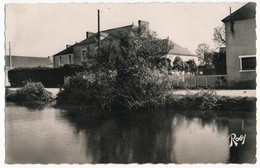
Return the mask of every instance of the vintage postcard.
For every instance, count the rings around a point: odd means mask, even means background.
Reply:
[[[249,166],[257,166],[257,110],[256,106],[257,98],[256,90],[257,66],[257,9],[259,4],[255,2],[203,2],[191,3],[173,2],[163,3],[159,2],[149,3],[89,3],[85,2],[75,3],[10,3],[4,3],[5,30],[4,75],[4,121],[4,166],[12,165],[39,164],[43,165],[50,164],[114,164],[118,165],[135,164],[173,164],[179,166],[185,164],[192,166],[199,164],[221,164],[225,166],[231,166],[245,164]]]

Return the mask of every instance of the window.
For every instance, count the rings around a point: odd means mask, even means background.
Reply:
[[[69,55],[69,61],[68,59],[69,62],[67,63],[71,64],[72,63],[71,59],[71,55]]]
[[[241,55],[243,56],[239,56],[240,62],[240,72],[242,72],[255,71],[256,69],[256,56],[254,55]]]
[[[87,50],[86,49],[82,49],[82,54],[81,61],[85,61],[87,54]]]
[[[59,60],[58,64],[60,67],[61,63],[61,56],[59,56]]]

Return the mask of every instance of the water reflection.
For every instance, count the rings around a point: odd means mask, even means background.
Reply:
[[[68,110],[61,110],[48,107],[41,110],[35,110],[35,113],[29,112],[28,109],[13,105],[7,105],[6,110],[6,162],[9,163],[247,163],[255,162],[255,146],[256,144],[255,115],[239,113],[226,113],[226,117],[211,118],[211,117],[204,118],[198,117],[196,112],[192,113],[194,115],[188,115],[183,112],[164,111],[146,112],[141,112],[137,114],[130,114],[122,112],[116,114],[112,114],[105,112],[98,112],[94,109],[82,110],[76,108]],[[235,148],[233,147],[229,148],[229,141],[228,136],[232,133],[247,135],[245,144]]]

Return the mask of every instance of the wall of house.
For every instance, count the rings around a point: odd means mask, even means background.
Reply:
[[[74,62],[74,54],[65,54],[67,55],[63,55],[55,56],[53,58],[53,66],[54,68],[57,67],[65,65],[65,64],[74,64],[75,60]],[[71,63],[69,61],[69,56],[71,56]]]
[[[74,56],[75,64],[81,64],[83,62],[87,62],[87,57],[89,56],[93,56],[95,52],[96,44],[97,43],[94,43],[90,44],[80,45],[74,46]],[[84,57],[82,51],[84,50],[86,51],[86,55]]]
[[[232,33],[230,29],[230,22],[225,22],[226,36],[227,41],[226,44],[226,51],[227,73],[227,81],[228,87],[239,88],[254,88],[255,86],[256,77],[256,73],[255,71],[245,72],[240,72],[240,61],[239,56],[244,55],[256,55],[256,30],[255,32],[256,24],[256,20],[254,19],[248,19],[244,20],[234,21],[234,32]]]

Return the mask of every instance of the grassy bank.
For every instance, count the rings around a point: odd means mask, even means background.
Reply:
[[[20,89],[16,90],[17,91],[12,91],[8,89],[6,89],[6,101],[14,102],[16,103],[29,102],[48,103],[52,101],[53,100],[52,93],[48,92],[41,83],[34,83],[28,82],[27,84]]]
[[[217,95],[215,91],[211,90],[201,90],[200,92],[193,94],[188,92],[184,95],[179,95],[171,94],[165,97],[165,99],[156,100],[147,98],[138,102],[139,106],[135,106],[139,108],[127,109],[130,111],[151,110],[160,109],[192,110],[215,111],[225,110],[242,111],[256,111],[256,98],[252,97],[235,97],[221,96]],[[72,106],[76,106],[80,107],[84,109],[84,106],[94,106],[101,109],[99,103],[95,97],[94,91],[89,89],[90,88],[89,83],[83,83],[79,82],[80,80],[70,85],[75,87],[70,87],[58,94],[57,100],[58,100],[56,105],[61,106],[67,105]],[[46,104],[54,100],[51,93],[46,90],[41,83],[28,83],[23,87],[15,91],[12,91],[8,89],[6,91],[6,101],[18,103],[23,103],[29,102],[32,104],[38,103],[42,104]],[[122,108],[122,106],[117,106],[116,102],[111,102],[112,105],[110,110],[126,109],[128,108]],[[90,85],[93,87],[96,85]]]
[[[218,96],[215,91],[211,90],[203,90],[195,94],[189,94],[176,96],[174,95],[170,95],[167,99],[166,108],[175,109],[183,109],[202,110],[224,110],[251,111],[255,111],[256,109],[256,101],[257,99],[253,97],[236,97],[222,96]]]
[[[256,97],[237,97],[221,96],[217,95],[214,90],[202,90],[197,93],[193,94],[189,93],[182,95],[171,94],[167,96],[166,95],[164,100],[160,99],[160,101],[155,101],[157,100],[147,98],[136,103],[140,105],[135,108],[130,109],[126,108],[122,108],[121,106],[117,106],[116,102],[113,102],[112,110],[124,109],[128,109],[130,111],[150,110],[159,109],[165,109],[188,110],[192,110],[215,111],[223,110],[242,111],[256,111]],[[85,91],[91,91],[89,90],[83,89],[80,91],[75,91],[78,87],[73,90],[67,90],[58,96],[58,104],[61,105],[65,104],[70,105],[77,106],[92,105],[98,107],[98,104],[93,97],[89,97],[89,94]]]

